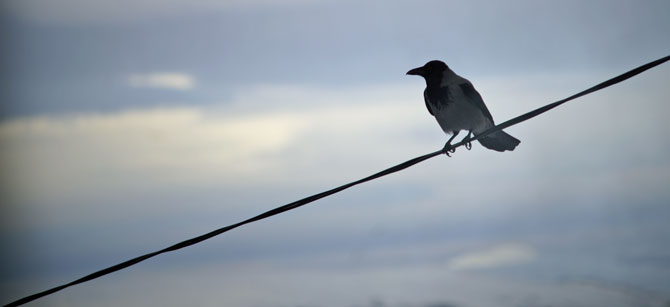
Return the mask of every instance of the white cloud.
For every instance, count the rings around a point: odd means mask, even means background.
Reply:
[[[523,244],[509,243],[495,246],[485,250],[471,252],[455,257],[449,261],[448,268],[452,270],[468,270],[487,269],[523,263],[530,262],[536,258],[536,253],[532,247]]]
[[[231,174],[242,175],[252,173],[254,168],[262,168],[263,162],[257,160],[257,155],[286,146],[301,124],[299,119],[288,116],[261,116],[237,118],[222,116],[207,117],[204,110],[184,108],[133,111],[103,115],[92,114],[58,118],[42,117],[7,122],[0,127],[0,142],[7,145],[4,152],[6,167],[16,169],[15,181],[23,178],[20,191],[26,195],[58,193],[82,193],[81,189],[94,191],[118,184],[133,178],[139,181],[152,181],[160,185],[172,182],[209,182],[217,174]],[[66,183],[59,179],[66,176],[70,179]]]
[[[224,107],[148,109],[105,114],[80,114],[65,116],[43,116],[11,120],[0,123],[0,139],[3,170],[15,175],[7,182],[15,193],[44,200],[75,197],[87,194],[109,193],[109,187],[125,188],[146,185],[161,186],[167,184],[212,186],[226,184],[273,182],[295,168],[306,170],[295,173],[292,182],[302,182],[334,177],[339,172],[355,171],[363,163],[380,160],[374,150],[395,151],[399,144],[416,143],[410,136],[417,122],[434,128],[420,108],[414,112],[416,104],[403,100],[403,91],[383,90],[340,93],[323,90],[305,90],[305,95],[289,109],[264,108],[266,100],[256,101],[258,97],[276,97],[275,101],[288,101],[296,97],[283,93],[291,90],[264,87],[250,91],[253,95],[238,98]],[[346,166],[339,167],[335,173],[324,161],[330,159],[342,160],[351,157]],[[330,97],[332,103],[314,104],[316,97]],[[408,116],[401,122],[403,115],[413,113],[418,116]],[[320,172],[307,171],[319,166]],[[389,98],[395,92],[400,98]],[[435,131],[436,136],[441,137],[441,132]],[[383,117],[378,111],[384,108]]]
[[[190,90],[194,88],[196,82],[194,77],[188,74],[173,72],[155,72],[157,73],[139,74],[133,74],[128,77],[128,82],[131,87],[140,88],[158,88],[180,90]]]

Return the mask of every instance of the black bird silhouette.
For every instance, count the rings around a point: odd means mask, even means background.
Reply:
[[[469,134],[462,140],[467,141],[472,133],[476,135],[494,126],[494,121],[481,96],[475,89],[471,82],[455,73],[442,61],[435,60],[427,63],[423,66],[408,71],[406,75],[418,75],[424,78],[427,86],[424,92],[424,99],[428,110],[436,119],[443,131],[448,134],[452,134],[444,148],[450,147],[451,142],[461,130],[466,130]],[[521,141],[502,131],[497,131],[477,140],[485,147],[500,152],[513,150]],[[470,149],[472,145],[468,142],[465,147]]]

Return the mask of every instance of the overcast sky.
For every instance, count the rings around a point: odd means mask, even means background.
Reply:
[[[323,1],[301,0],[273,1],[166,1],[4,0],[0,6],[0,199],[1,220],[0,304],[76,279],[99,269],[238,221],[288,202],[358,179],[413,157],[440,149],[447,138],[423,105],[423,80],[404,73],[433,59],[441,59],[478,88],[497,123],[567,96],[670,53],[670,1]],[[623,83],[569,103],[540,117],[505,130],[522,141],[514,152],[497,153],[474,143],[471,152],[460,147],[452,158],[437,157],[399,173],[348,190],[299,209],[236,230],[184,250],[154,258],[139,265],[35,301],[28,306],[636,306],[666,306],[670,300],[670,225],[670,122],[670,64],[666,63]]]

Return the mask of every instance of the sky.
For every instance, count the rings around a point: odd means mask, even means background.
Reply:
[[[284,204],[363,177],[409,159],[442,148],[447,138],[424,107],[424,81],[404,72],[438,58],[475,85],[498,123],[567,96],[670,53],[670,1],[406,1],[230,0],[157,1],[5,0],[0,5],[0,227],[0,304],[65,283],[111,265],[239,221]],[[275,217],[254,223],[185,249],[153,258],[140,264],[34,301],[26,306],[519,306],[668,306],[670,302],[670,225],[670,125],[665,117],[670,113],[670,64],[666,63],[624,82],[569,103],[505,131],[522,141],[514,152],[498,153],[474,143],[471,151],[459,148],[451,158],[441,156]]]

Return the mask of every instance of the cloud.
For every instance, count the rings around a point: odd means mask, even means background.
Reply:
[[[8,174],[3,183],[9,194],[24,198],[20,203],[42,204],[54,200],[69,202],[74,199],[82,202],[131,190],[226,187],[231,189],[263,186],[278,190],[297,187],[310,192],[315,185],[321,188],[365,176],[413,157],[439,149],[446,137],[424,108],[420,95],[423,84],[414,83],[406,86],[391,84],[358,88],[324,88],[295,85],[263,85],[241,89],[222,105],[128,110],[112,113],[84,113],[56,116],[39,116],[13,119],[0,123],[0,173]],[[510,208],[526,208],[533,198],[558,199],[583,191],[584,195],[609,195],[622,174],[636,174],[637,181],[615,190],[633,195],[658,195],[667,179],[666,144],[652,141],[641,148],[649,152],[644,160],[629,158],[640,155],[640,149],[610,153],[611,143],[619,144],[621,134],[595,133],[571,133],[563,142],[555,128],[563,122],[576,123],[571,129],[588,128],[590,132],[606,124],[580,119],[598,111],[578,112],[566,107],[539,120],[510,128],[509,132],[523,140],[522,146],[512,154],[501,154],[485,150],[478,146],[444,162],[438,158],[385,180],[408,182],[421,185],[423,198],[413,201],[413,207],[398,207],[387,213],[401,218],[437,224],[456,217],[509,215]],[[499,93],[490,104],[491,111],[502,120],[527,110],[512,98]],[[645,114],[665,114],[648,108],[612,108],[608,114],[615,119],[621,117],[620,112],[633,119],[646,120]],[[573,148],[607,153],[615,158],[592,161],[596,155],[557,151]],[[649,133],[636,141],[647,142],[660,137],[661,130],[647,124]],[[362,217],[376,214],[377,206],[357,208]],[[557,152],[570,155],[569,159],[555,159],[554,163],[546,163],[545,155],[555,156]],[[596,101],[589,104],[575,104],[570,108],[598,107],[603,104]],[[481,177],[490,179],[486,193],[480,193]],[[597,134],[602,144],[587,145],[591,134]],[[585,174],[578,170],[586,166],[592,171],[595,165],[604,171]],[[531,193],[510,193],[518,186],[528,186]],[[482,89],[492,88],[496,93],[495,81],[482,82]],[[572,187],[574,182],[582,183],[568,193],[557,187],[557,181],[561,187]],[[623,94],[614,92],[611,99],[602,93],[611,105]],[[350,217],[349,207],[332,214]],[[631,165],[636,160],[646,164]],[[534,93],[532,89],[519,92]],[[502,198],[506,207],[499,205]]]
[[[450,260],[447,267],[452,270],[469,270],[488,269],[517,264],[529,262],[536,258],[536,253],[532,247],[522,244],[509,243],[495,246],[485,250],[471,252],[456,257]]]
[[[153,181],[160,184],[209,181],[214,174],[248,174],[265,165],[260,161],[256,161],[258,155],[270,150],[279,150],[288,143],[301,125],[300,119],[287,116],[262,115],[236,118],[219,115],[208,117],[207,112],[197,108],[173,108],[129,111],[104,115],[93,114],[59,117],[40,117],[7,122],[0,127],[0,143],[10,146],[3,152],[5,167],[15,169],[14,181],[24,178],[20,191],[28,195],[32,195],[52,192],[81,194],[77,190],[68,188],[76,186],[92,192],[107,186],[119,184],[132,177]],[[68,183],[58,180],[64,176],[69,177]],[[26,190],[37,187],[37,191]]]
[[[194,77],[188,74],[172,72],[156,72],[158,73],[138,74],[133,74],[128,77],[128,82],[131,87],[140,88],[155,88],[179,90],[185,91],[193,89],[196,83]]]
[[[421,83],[406,87],[390,85],[377,87],[324,89],[295,86],[262,86],[246,89],[221,106],[127,110],[115,113],[33,117],[0,122],[0,174],[5,175],[6,193],[1,193],[9,203],[20,196],[23,211],[31,213],[29,227],[72,227],[90,240],[102,241],[89,233],[103,229],[133,229],[123,222],[133,212],[141,221],[141,230],[153,220],[163,239],[171,241],[192,230],[197,234],[221,223],[226,223],[286,201],[361,177],[414,156],[438,149],[445,138],[420,101]],[[571,141],[562,144],[555,136],[560,123],[544,127],[546,121],[556,118],[592,132],[597,122],[571,119],[582,103],[555,112],[536,122],[518,126],[510,132],[523,139],[523,147],[511,154],[500,154],[475,146],[472,151],[460,151],[451,158],[438,158],[330,198],[336,205],[296,211],[271,223],[260,223],[236,234],[247,236],[244,245],[235,245],[236,236],[228,236],[225,248],[280,246],[292,243],[314,249],[330,248],[351,256],[355,245],[370,248],[359,255],[380,263],[380,254],[386,254],[386,264],[421,258],[421,254],[402,254],[408,250],[435,255],[430,248],[411,249],[402,243],[402,238],[429,240],[446,235],[437,225],[447,225],[451,237],[468,237],[467,218],[481,221],[475,225],[478,240],[489,240],[502,229],[485,224],[486,216],[509,217],[514,224],[530,211],[517,210],[522,206],[545,212],[557,197],[573,198],[559,209],[573,206],[582,211],[591,204],[606,204],[610,210],[612,201],[647,186],[666,191],[667,167],[651,173],[642,168],[628,185],[614,184],[631,159],[614,160],[603,167],[611,173],[593,173],[593,167],[576,172],[546,172],[547,168],[562,161],[576,165],[588,158],[581,149],[587,144],[570,131]],[[504,244],[456,256],[446,264],[454,271],[484,269],[529,262],[537,257],[533,248],[523,244]],[[375,231],[367,240],[397,244],[400,255],[379,252],[379,248],[359,236]],[[111,197],[131,195],[139,189],[144,195],[132,202],[103,202]],[[557,151],[561,158],[551,159],[532,146],[546,139],[547,150]],[[197,189],[213,187],[224,195],[212,202]],[[658,109],[620,108],[631,118],[645,118],[630,112],[659,113]],[[650,129],[639,138],[654,141],[667,129]],[[667,149],[653,150],[654,143],[642,147],[667,162]],[[491,102],[494,114],[501,115],[511,103]],[[609,178],[600,189],[592,190],[594,176]],[[592,145],[594,152],[608,153],[608,142]],[[583,202],[574,189],[582,189],[595,201]],[[385,276],[369,281],[370,285],[399,280]],[[183,197],[176,197],[183,187],[198,187]],[[613,97],[607,106],[615,106],[622,95],[614,90]],[[126,242],[145,237],[135,235],[109,241]],[[279,198],[275,190],[283,190],[292,195]],[[628,154],[637,155],[647,152],[637,148]],[[606,113],[618,119],[617,108]],[[421,185],[421,190],[413,192],[410,184]],[[350,281],[352,273],[342,276],[343,282]],[[557,176],[566,173],[565,181],[557,181]],[[453,248],[438,257],[453,255]],[[206,202],[214,205],[206,210],[201,210]],[[574,146],[581,150],[559,151]],[[231,213],[235,206],[246,210]],[[422,271],[416,279],[426,280]],[[96,224],[90,227],[81,226],[87,222]],[[396,272],[404,280],[408,274]],[[591,101],[597,107],[605,102]],[[275,253],[263,254],[274,259]],[[542,137],[532,137],[531,130]],[[595,113],[589,109],[583,116]],[[655,196],[668,194],[645,193]]]
[[[360,163],[379,160],[372,148],[390,151],[399,144],[417,143],[410,137],[417,122],[433,127],[419,108],[415,113],[417,119],[398,123],[397,119],[415,109],[415,104],[403,101],[402,91],[383,90],[339,93],[322,90],[305,90],[302,97],[291,96],[295,89],[261,87],[250,90],[250,94],[220,107],[196,107],[143,109],[101,114],[76,114],[61,116],[39,116],[9,120],[0,124],[1,168],[8,173],[16,174],[6,182],[16,194],[43,199],[51,199],[106,191],[110,187],[175,184],[208,186],[226,184],[237,185],[243,178],[256,184],[273,182],[292,168],[309,168],[318,166],[323,172],[303,172],[292,179],[309,181],[334,176],[322,163],[328,157],[341,160],[347,155],[352,156],[351,165],[337,168],[338,173],[356,170]],[[156,75],[131,78],[136,85],[179,85],[179,79],[188,77]],[[297,104],[283,109],[265,108],[266,102],[262,97],[275,97],[275,101],[293,101]],[[313,104],[317,97],[329,97],[332,103]],[[383,103],[385,116],[377,116]],[[402,97],[387,99],[391,94]]]

